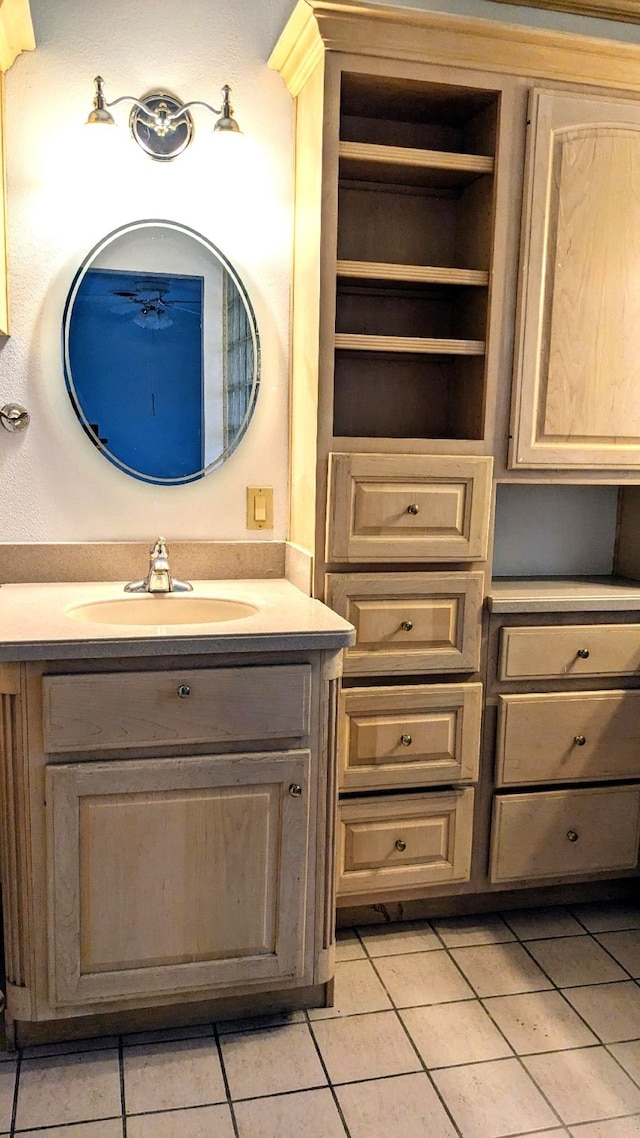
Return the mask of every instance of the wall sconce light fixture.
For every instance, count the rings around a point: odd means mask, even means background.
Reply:
[[[156,160],[169,161],[184,151],[191,141],[194,130],[193,119],[189,111],[193,107],[204,107],[218,117],[213,128],[214,132],[232,133],[240,131],[230,101],[230,87],[226,84],[222,89],[223,104],[219,110],[200,100],[193,100],[183,104],[173,95],[162,92],[152,92],[140,99],[130,96],[121,96],[108,103],[104,93],[104,80],[100,75],[94,79],[95,89],[93,108],[87,119],[88,124],[116,125],[109,109],[123,102],[133,103],[129,118],[129,125],[133,138],[146,153]]]

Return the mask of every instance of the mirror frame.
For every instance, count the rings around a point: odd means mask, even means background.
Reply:
[[[183,485],[200,480],[221,466],[234,452],[245,435],[254,412],[261,382],[261,354],[259,333],[254,310],[245,287],[231,262],[216,246],[199,232],[182,223],[165,219],[148,219],[144,218],[125,224],[110,232],[93,247],[82,262],[73,279],[65,301],[62,320],[62,343],[63,367],[66,390],[80,425],[96,449],[113,465],[136,480],[155,485]],[[93,267],[96,260],[106,247],[129,232],[160,227],[167,228],[186,235],[199,243],[220,263],[223,270],[227,272],[237,289],[245,308],[252,337],[254,364],[251,390],[246,411],[240,427],[229,444],[216,459],[193,474],[176,478],[164,478],[148,476],[137,471],[115,455],[101,443],[92,430],[81,406],[74,386],[70,358],[70,326],[74,303],[87,271]]]

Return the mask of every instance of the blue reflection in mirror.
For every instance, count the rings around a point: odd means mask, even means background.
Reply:
[[[69,394],[83,428],[100,452],[120,469],[143,481],[173,485],[194,481],[219,466],[235,448],[245,432],[255,404],[259,382],[259,344],[254,314],[237,275],[221,253],[200,235],[177,223],[144,221],[120,228],[95,247],[77,274],[66,302],[63,329],[65,377]],[[170,271],[171,267],[194,268],[193,272]]]

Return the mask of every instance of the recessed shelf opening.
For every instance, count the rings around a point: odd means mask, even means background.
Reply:
[[[498,92],[347,72],[342,76],[339,166],[337,295],[335,337],[334,432],[335,436],[479,440],[483,438],[486,394],[485,368],[494,201],[494,171],[499,96]]]
[[[493,567],[493,578],[610,577],[640,580],[640,486],[593,485],[519,484],[498,484],[496,496],[495,532]]]

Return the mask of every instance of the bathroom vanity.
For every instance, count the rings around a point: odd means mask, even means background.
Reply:
[[[2,772],[2,864],[9,1040],[21,1042],[108,1031],[110,1025],[186,1022],[245,1012],[322,1005],[329,998],[334,956],[334,852],[336,700],[342,648],[353,640],[349,624],[284,581],[195,582],[194,595],[124,596],[121,584],[3,585],[0,589],[0,752]],[[205,623],[173,623],[173,601],[195,603]],[[246,606],[245,614],[228,618],[231,606]],[[137,606],[132,625],[122,606]]]

